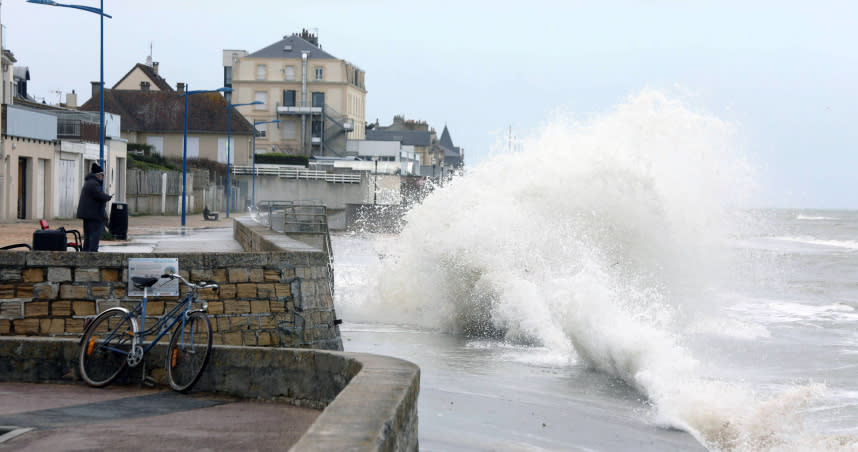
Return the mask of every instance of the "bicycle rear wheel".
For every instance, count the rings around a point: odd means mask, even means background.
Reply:
[[[183,325],[180,321],[171,337],[165,365],[169,382],[172,389],[181,392],[188,392],[197,381],[208,362],[212,345],[212,329],[209,317],[203,312],[191,312]]]
[[[103,387],[114,381],[126,365],[126,359],[132,348],[134,336],[138,330],[136,320],[128,316],[129,312],[125,309],[116,307],[106,310],[97,316],[89,325],[85,331],[81,344],[79,356],[79,368],[81,376],[88,385],[95,387]]]

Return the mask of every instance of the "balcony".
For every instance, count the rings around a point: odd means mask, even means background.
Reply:
[[[316,114],[322,114],[323,107],[301,106],[277,106],[277,113],[283,115],[293,115]]]
[[[57,137],[61,139],[72,139],[76,138],[86,142],[99,142],[99,124],[80,120],[59,118],[57,124]]]

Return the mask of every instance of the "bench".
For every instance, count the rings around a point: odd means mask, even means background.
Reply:
[[[213,221],[217,221],[219,216],[219,212],[212,212],[208,209],[207,205],[203,210],[203,214],[204,220]]]

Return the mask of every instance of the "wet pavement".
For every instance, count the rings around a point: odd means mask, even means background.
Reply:
[[[100,252],[128,253],[171,252],[242,252],[243,250],[240,244],[234,240],[232,227],[216,227],[218,228],[176,229],[171,229],[159,231],[153,231],[141,234],[130,235],[128,241],[117,241],[103,242],[99,248]]]
[[[244,400],[220,395],[200,393],[182,394],[167,390],[143,388],[136,386],[111,386],[101,389],[91,388],[82,384],[56,384],[0,383],[0,450],[42,451],[125,450],[286,450],[300,439],[322,411],[272,402]]]

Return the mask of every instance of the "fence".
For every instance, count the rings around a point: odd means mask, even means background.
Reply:
[[[255,166],[243,165],[233,165],[233,175],[251,175],[255,172],[256,175],[278,176],[282,178],[304,180],[322,180],[332,183],[342,183],[361,184],[361,174],[349,174],[329,173],[325,171],[266,164],[260,164]]]
[[[165,215],[181,213],[182,173],[177,171],[170,171],[131,169],[127,170],[126,192],[126,198],[129,205],[129,212],[133,214],[148,214]],[[224,186],[211,183],[209,170],[202,169],[193,169],[186,172],[186,212],[200,213],[206,205],[213,211],[224,211],[226,206]]]

